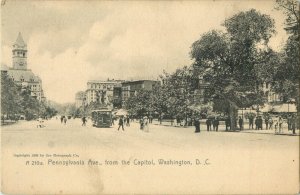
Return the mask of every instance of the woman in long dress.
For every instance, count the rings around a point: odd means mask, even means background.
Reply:
[[[145,116],[143,121],[144,125],[144,130],[145,132],[149,132],[149,124],[147,116],[146,118]]]

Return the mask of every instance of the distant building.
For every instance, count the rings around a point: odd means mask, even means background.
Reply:
[[[106,104],[113,103],[114,87],[120,86],[122,81],[120,80],[111,80],[103,81],[95,80],[91,80],[87,82],[86,98],[86,103],[89,104],[92,102],[98,102]]]
[[[22,86],[22,88],[26,88],[28,87],[31,91],[31,95],[40,101],[45,101],[45,99],[42,87],[42,82],[41,78],[36,75],[29,69],[27,69],[27,46],[24,41],[22,37],[21,33],[19,33],[16,41],[13,45],[12,53],[12,57],[13,67],[6,70],[7,73],[10,77],[17,85]]]
[[[121,84],[116,86],[115,86],[113,90],[113,107],[116,108],[121,108],[122,106],[122,86]]]
[[[136,81],[131,81],[123,82],[122,85],[122,101],[123,103],[128,100],[129,97],[136,95],[138,91],[142,89],[147,90],[152,90],[154,86],[160,83],[159,81],[149,80],[138,80]]]
[[[269,82],[265,82],[261,83],[259,87],[260,87],[264,94],[264,96],[266,100],[266,102],[271,103],[281,102],[282,100],[280,94],[274,92],[271,87],[271,83]]]
[[[75,96],[75,104],[76,108],[78,108],[84,105],[85,103],[86,97],[86,93],[84,91],[80,91],[76,93]]]

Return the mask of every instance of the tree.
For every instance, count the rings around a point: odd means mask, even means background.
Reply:
[[[299,42],[299,26],[300,22],[299,11],[299,2],[296,1],[298,0],[276,0],[277,6],[276,4],[276,9],[281,10],[283,11],[286,16],[285,23],[286,26],[285,29],[287,32],[294,35]]]
[[[152,91],[142,89],[138,91],[137,92],[134,96],[129,97],[129,98],[125,103],[125,107],[131,115],[133,115],[139,117],[148,115],[151,112],[153,112],[153,108],[151,98],[153,94],[152,95]]]
[[[29,87],[28,87],[21,89],[21,90],[20,94],[22,98],[21,105],[21,109],[22,107],[21,113],[25,115],[26,120],[31,120],[42,116],[42,113],[44,109],[41,105],[37,99],[31,96],[31,91]]]
[[[165,117],[173,119],[178,118],[187,120],[187,117],[190,117],[192,111],[191,108],[194,102],[194,91],[196,88],[194,74],[193,67],[184,66],[183,68],[178,68],[175,72],[171,73],[164,72],[160,77],[161,81],[161,84],[156,86],[153,93],[151,102],[153,102],[152,106],[156,113],[158,113],[160,117]]]
[[[14,118],[15,115],[20,113],[21,107],[21,97],[19,93],[20,89],[9,77],[7,74],[3,73],[1,75],[1,110],[2,120],[4,120],[5,116],[5,114],[7,119],[11,119]]]
[[[298,117],[300,115],[299,111],[300,103],[299,97],[300,75],[300,53],[299,49],[300,45],[299,31],[300,23],[300,18],[299,3],[295,0],[276,0],[277,4],[276,8],[284,13],[286,17],[285,24],[285,30],[289,33],[289,37],[285,45],[281,54],[283,59],[280,64],[274,77],[274,90],[278,93],[282,94],[284,102],[286,102],[290,99],[295,99],[297,104]]]
[[[258,12],[252,8],[252,10],[239,13],[224,21],[223,25],[226,29],[226,32],[213,30],[202,35],[200,39],[194,42],[190,53],[191,57],[194,61],[194,65],[199,67],[201,76],[210,85],[206,92],[207,96],[213,101],[225,101],[228,106],[228,111],[232,119],[231,123],[233,128],[235,127],[237,115],[237,109],[263,103],[263,95],[258,85],[263,81],[260,74],[258,67],[264,64],[260,61],[262,53],[258,45],[268,48],[268,42],[274,31],[274,20],[267,15]]]

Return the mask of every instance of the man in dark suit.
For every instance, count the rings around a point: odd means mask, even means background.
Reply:
[[[194,122],[195,128],[195,133],[200,133],[200,122],[198,118],[196,118]]]
[[[206,122],[207,127],[207,131],[210,131],[211,129],[211,119],[207,119]]]
[[[228,131],[228,129],[231,130],[231,121],[230,117],[227,117],[225,121],[226,131]]]
[[[215,117],[215,119],[213,121],[213,127],[215,131],[218,131],[219,121],[217,117]]]
[[[123,117],[120,117],[119,121],[119,125],[118,130],[119,130],[121,126],[123,131],[124,131],[124,127],[123,123],[124,125]]]
[[[243,121],[242,117],[239,117],[239,125],[241,131],[243,128]]]

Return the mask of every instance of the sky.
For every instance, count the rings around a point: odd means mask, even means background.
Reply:
[[[270,46],[276,50],[280,50],[287,37],[283,28],[285,16],[279,11],[274,9],[275,5],[274,1],[253,1],[249,0],[221,1],[108,1],[39,1],[35,0],[21,1],[7,0],[1,8],[1,64],[12,67],[12,45],[15,41],[19,32],[21,32],[28,49],[28,68],[41,77],[46,98],[60,103],[75,102],[75,92],[86,89],[87,81],[92,80],[122,79],[126,80],[149,79],[156,79],[163,71],[172,72],[178,68],[192,63],[189,53],[192,43],[199,39],[202,34],[213,29],[224,30],[222,24],[224,20],[241,11],[246,11],[254,8],[264,14],[268,14],[274,19],[277,32],[270,41]]]

